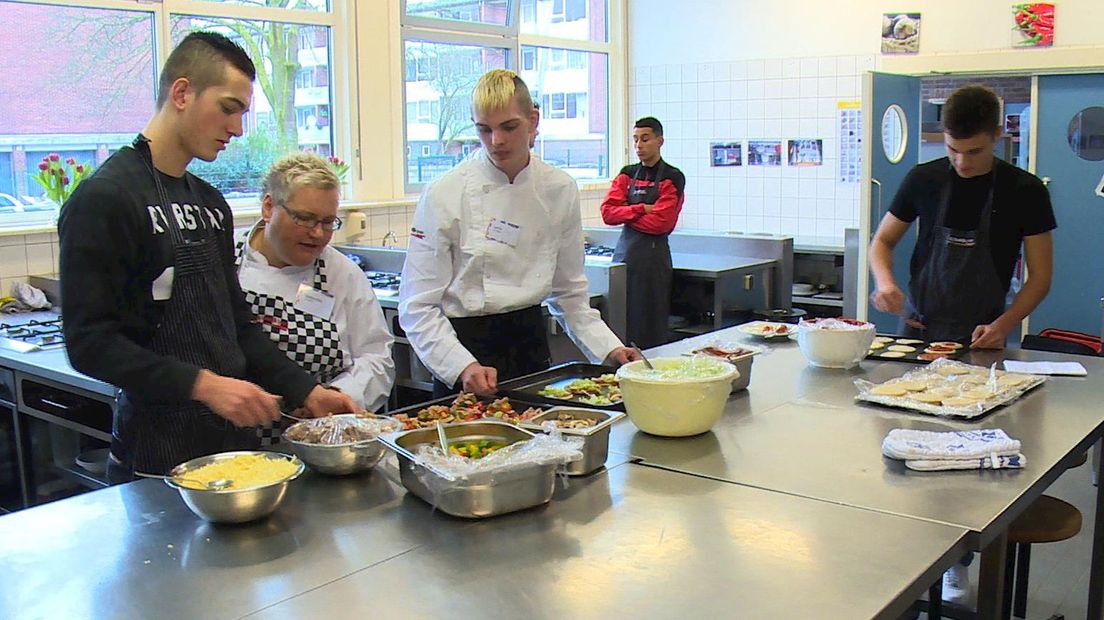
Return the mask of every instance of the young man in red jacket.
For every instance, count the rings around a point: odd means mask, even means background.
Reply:
[[[635,122],[633,141],[640,163],[624,167],[612,182],[611,187],[601,206],[602,218],[607,225],[624,225],[613,259],[627,264],[627,334],[629,340],[644,348],[660,345],[668,341],[667,321],[670,310],[672,267],[668,238],[675,226],[684,201],[685,178],[681,171],[662,160],[660,150],[664,141],[662,124],[654,117],[644,117]]]

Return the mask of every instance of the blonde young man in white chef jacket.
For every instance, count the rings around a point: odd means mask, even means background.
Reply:
[[[273,163],[263,183],[262,219],[237,240],[236,255],[240,283],[257,321],[277,346],[321,383],[348,394],[361,408],[375,412],[386,403],[393,385],[395,371],[391,351],[394,340],[385,323],[382,310],[362,270],[328,243],[342,222],[337,216],[340,181],[324,159],[312,153],[292,153]],[[262,440],[273,434],[271,429],[262,429]]]
[[[548,368],[551,362],[541,304],[544,300],[572,339],[591,361],[621,364],[639,357],[618,339],[590,306],[584,270],[579,191],[573,178],[531,154],[529,148],[540,118],[525,84],[514,72],[494,69],[481,77],[472,94],[472,117],[483,147],[427,188],[416,207],[400,288],[399,320],[419,358],[433,373],[435,397],[461,390],[485,394],[495,393],[499,381]]]

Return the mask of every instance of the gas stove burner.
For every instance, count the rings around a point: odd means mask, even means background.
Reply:
[[[614,253],[614,248],[608,246],[585,244],[584,249],[584,254],[587,256],[612,257]]]
[[[365,274],[368,279],[372,289],[383,290],[397,291],[399,287],[401,279],[399,274],[389,272],[366,271]]]
[[[59,318],[44,321],[34,320],[18,324],[0,323],[0,338],[24,343],[41,348],[56,348],[64,345],[64,336],[62,330],[63,321]]]

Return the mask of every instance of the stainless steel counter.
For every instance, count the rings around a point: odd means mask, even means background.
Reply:
[[[317,617],[444,617],[458,610],[478,609],[481,617],[585,617],[683,615],[689,610],[701,616],[856,618],[895,617],[965,550],[965,529],[768,492],[628,463],[560,487],[548,506],[484,521],[464,521],[439,514],[380,475],[334,479],[309,474],[292,485],[286,502],[270,520],[238,526],[212,526],[191,515],[175,492],[159,481],[147,480],[99,491],[0,518],[0,536],[5,542],[0,571],[0,617],[162,618]]]
[[[691,276],[716,279],[730,272],[734,272],[756,267],[763,267],[772,266],[775,261],[766,259],[747,257],[684,253],[671,253],[672,267],[676,272],[680,272]]]
[[[894,618],[939,574],[936,568],[953,563],[963,548],[964,530],[746,488],[636,465],[624,465],[563,490],[546,509],[485,521],[461,530],[451,520],[437,529],[437,541],[256,613],[250,618],[364,618],[440,618],[475,609],[481,618],[739,617],[748,618]]]
[[[1088,378],[1051,377],[1044,385],[1007,406],[974,421],[949,419],[854,402],[856,378],[878,382],[900,375],[916,366],[904,363],[864,361],[859,368],[847,371],[809,367],[794,342],[773,338],[770,352],[755,359],[750,389],[730,400],[723,420],[710,432],[690,439],[674,440],[655,437],[639,432],[630,423],[613,426],[609,449],[673,470],[898,515],[968,528],[970,549],[981,550],[998,540],[1012,520],[1048,487],[1066,467],[1104,434],[1104,386],[1099,379],[1104,373],[1104,359],[1077,357],[1090,373]],[[921,473],[906,469],[902,463],[881,456],[880,445],[892,428],[939,430],[1001,428],[1022,442],[1028,466],[1021,470]],[[1004,357],[1023,359],[1069,359],[1059,354],[1017,350],[972,353],[965,361],[986,366]],[[657,348],[652,354],[676,354],[711,339],[743,339],[741,332],[732,330]]]
[[[114,386],[85,375],[72,368],[63,347],[31,352],[19,352],[0,347],[0,367],[21,371],[94,393],[113,398],[115,394]],[[24,323],[32,320],[52,320],[58,317],[58,313],[45,311],[13,315],[4,315],[0,320],[12,324]]]

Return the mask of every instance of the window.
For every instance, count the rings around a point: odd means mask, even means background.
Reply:
[[[318,85],[314,78],[315,72],[330,74],[330,54],[327,28],[282,21],[258,20],[202,15],[171,14],[172,40],[176,43],[189,32],[198,29],[220,32],[239,43],[252,57],[264,59],[255,63],[258,74],[254,89],[254,96],[245,134],[234,141],[213,162],[193,161],[188,169],[219,189],[228,198],[252,198],[257,196],[263,176],[271,162],[287,152],[309,149],[319,152],[333,152],[333,136],[328,114],[332,96],[329,85]],[[304,31],[311,46],[304,49]],[[295,71],[283,69],[290,63]],[[324,120],[321,113],[323,106],[326,111]],[[294,117],[294,125],[285,121]]]
[[[406,108],[405,144],[415,146],[405,165],[407,191],[417,191],[419,185],[438,178],[480,144],[470,122],[470,92],[478,78],[490,68],[515,68],[526,82],[541,108],[542,125],[534,148],[541,157],[578,178],[603,178],[609,175],[610,110],[609,67],[613,47],[608,43],[608,0],[403,0],[402,33],[406,81],[404,92]],[[460,16],[463,10],[476,12],[478,19]],[[428,118],[421,105],[430,102]]]
[[[546,51],[549,57],[548,68],[555,70],[561,69],[565,66],[566,60],[566,50],[562,49],[551,49]]]
[[[56,152],[62,161],[71,158],[78,164],[97,167],[113,152],[132,141],[145,123],[155,101],[154,16],[152,12],[0,2],[0,91],[0,195],[5,199],[0,208],[0,226],[46,224],[56,216],[57,207],[33,178],[43,157]]]
[[[502,26],[508,24],[508,13],[511,0],[406,0],[406,16]]]
[[[601,53],[523,46],[523,51],[528,50],[535,54],[536,66],[534,70],[521,72],[522,77],[534,92],[540,93],[542,124],[534,149],[542,158],[564,169],[577,178],[604,178],[610,174],[608,163],[609,119],[608,55]],[[583,57],[575,64],[581,64],[586,69],[555,69],[551,59],[565,56],[569,58]]]
[[[502,48],[407,40],[404,49],[407,67],[424,65],[438,68],[430,78],[408,70],[404,91],[407,104],[406,141],[423,144],[420,157],[407,159],[406,185],[430,182],[443,174],[462,159],[462,143],[477,139],[470,117],[470,96],[476,82],[484,72],[493,68],[506,68],[509,50]],[[415,106],[411,115],[411,102]],[[431,149],[429,143],[435,144],[435,148]]]
[[[607,2],[588,0],[522,0],[522,8],[521,33],[585,41],[604,42],[608,41],[607,10]],[[526,10],[532,11],[534,19],[526,19]]]

